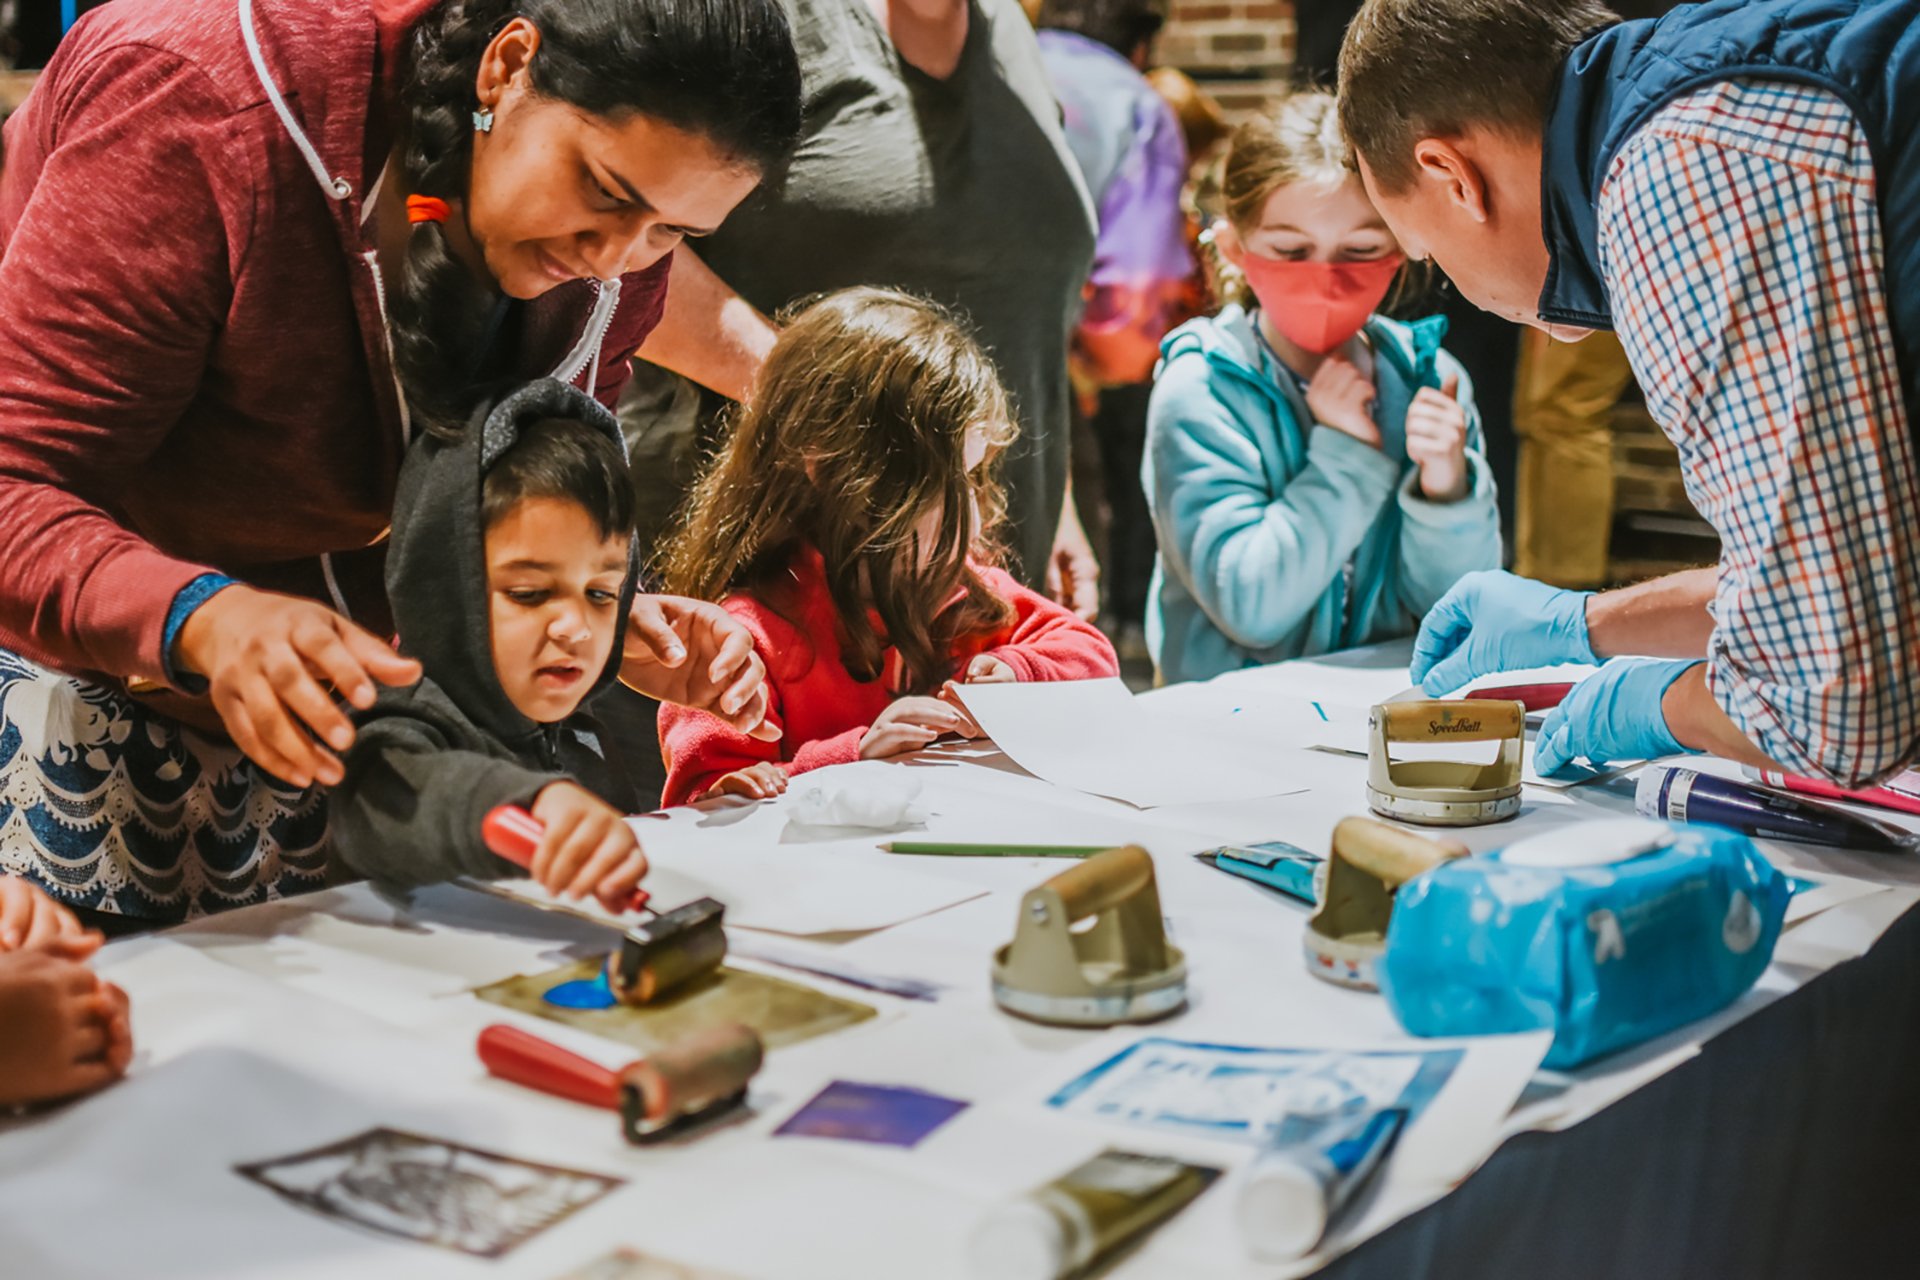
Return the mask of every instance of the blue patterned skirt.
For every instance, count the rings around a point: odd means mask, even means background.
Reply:
[[[23,875],[69,905],[153,920],[178,920],[323,887],[328,853],[327,803],[321,787],[296,788],[261,771],[229,742],[199,733],[111,687],[52,671],[0,649],[0,870]]]

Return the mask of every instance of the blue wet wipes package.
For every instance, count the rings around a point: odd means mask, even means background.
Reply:
[[[1769,964],[1791,893],[1790,883],[1743,834],[1714,827],[1627,819],[1582,824],[1536,835],[1494,854],[1448,862],[1403,886],[1396,897],[1379,984],[1398,1021],[1412,1034],[1438,1036],[1554,1031],[1545,1066],[1566,1069],[1664,1033],[1728,1005],[1752,985]]]

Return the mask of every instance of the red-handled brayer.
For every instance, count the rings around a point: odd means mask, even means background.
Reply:
[[[749,1083],[762,1064],[764,1053],[759,1035],[742,1023],[725,1023],[690,1035],[616,1071],[515,1027],[499,1023],[485,1028],[478,1037],[477,1053],[491,1074],[514,1083],[578,1102],[620,1112],[628,1141],[641,1145],[666,1139],[726,1112],[744,1101]]]
[[[712,898],[701,898],[664,913],[648,908],[646,891],[637,890],[627,909],[652,911],[651,918],[623,930],[621,947],[610,955],[606,972],[610,989],[622,1003],[643,1005],[719,969],[728,951],[723,925],[724,905]],[[498,856],[523,867],[530,866],[545,826],[524,808],[503,805],[491,811],[483,821],[482,834],[487,847]]]
[[[1477,689],[1464,695],[1471,700],[1521,701],[1527,713],[1541,713],[1557,707],[1569,694],[1574,686],[1570,683],[1542,683]]]

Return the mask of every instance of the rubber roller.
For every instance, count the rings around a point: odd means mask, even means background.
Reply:
[[[637,1145],[659,1141],[715,1118],[744,1102],[749,1083],[763,1064],[764,1049],[758,1033],[741,1023],[725,1023],[695,1033],[619,1069],[608,1068],[511,1025],[495,1024],[480,1032],[476,1052],[491,1074],[528,1088],[621,1113],[626,1138]]]
[[[651,909],[647,892],[637,889],[625,909],[649,912],[651,917],[623,930],[621,945],[609,955],[606,968],[609,987],[619,1001],[633,1005],[647,1005],[718,971],[727,954],[723,904],[707,896],[664,913]],[[498,856],[529,869],[545,828],[530,812],[517,806],[502,806],[491,811],[482,824],[485,845]]]

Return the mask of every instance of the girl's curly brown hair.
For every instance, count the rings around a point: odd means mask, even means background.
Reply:
[[[690,496],[686,526],[664,552],[659,572],[667,591],[713,601],[744,590],[788,616],[789,564],[805,543],[819,549],[839,621],[843,662],[858,680],[878,679],[889,645],[900,654],[906,692],[929,692],[950,676],[957,642],[1008,625],[1012,608],[989,589],[968,562],[998,563],[997,529],[1005,509],[994,463],[1016,434],[1007,394],[990,359],[953,316],[930,302],[892,290],[862,287],[829,294],[792,314],[762,371],[756,388]],[[985,434],[989,452],[970,475],[964,461],[968,437],[977,429]],[[920,526],[931,515],[937,520],[930,547],[922,547]]]

